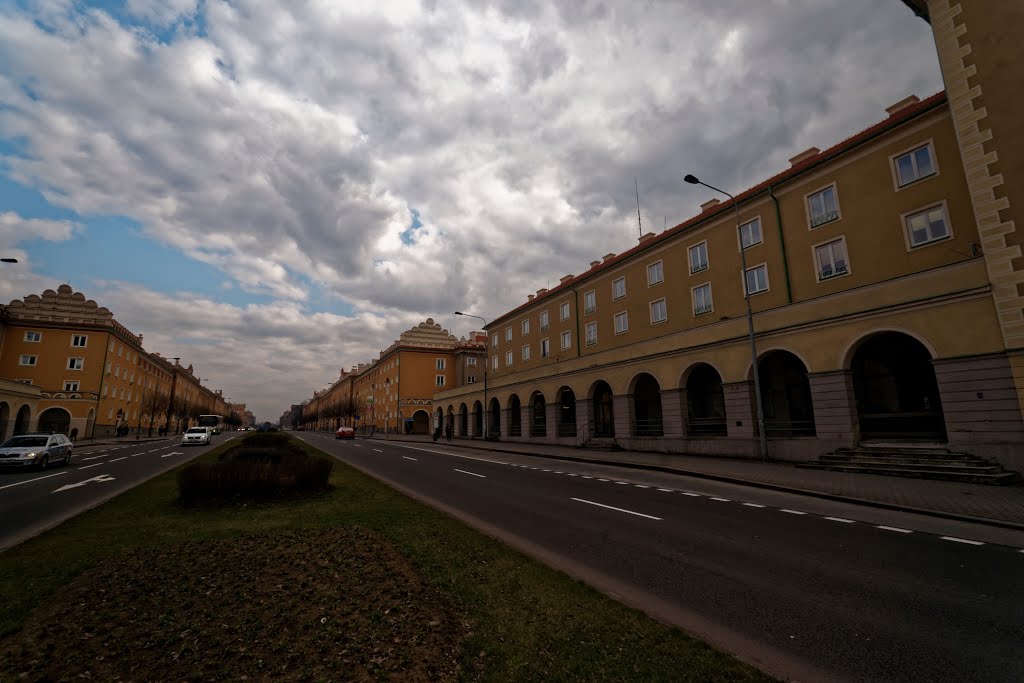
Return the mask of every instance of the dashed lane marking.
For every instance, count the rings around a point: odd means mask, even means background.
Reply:
[[[692,497],[702,497],[702,495],[697,493],[689,492],[684,492],[686,491],[680,493],[685,496]]]
[[[106,464],[108,464],[122,460],[127,459],[128,456],[123,456],[119,458],[118,458],[108,461],[106,461]]]
[[[411,456],[401,456],[405,459],[418,462],[418,459],[410,457]]]
[[[798,515],[805,515],[808,513],[804,512],[795,510],[787,509],[780,508],[780,511],[784,513]]]
[[[983,542],[966,539],[959,538],[955,537],[944,536],[940,536],[941,539],[953,542],[972,545],[979,546],[984,544]]]
[[[654,520],[658,521],[662,521],[662,518],[653,516],[638,512],[621,508],[611,506],[579,498],[571,498],[571,500],[616,511],[622,512],[628,514]]]
[[[764,508],[767,506],[763,505],[754,503],[745,502],[741,505],[756,508]]]
[[[104,465],[108,463],[93,463],[93,464],[82,466],[77,469],[85,469],[89,468]]]
[[[721,502],[731,502],[730,499],[727,499],[719,497],[710,497],[710,500]]]
[[[914,533],[910,530],[889,526],[881,525],[876,525],[876,528],[883,530],[907,534]]]
[[[661,488],[656,489],[661,492],[673,492],[673,490],[669,489]]]
[[[384,452],[380,449],[377,449],[375,448],[371,450],[374,450],[372,451],[379,452]]]
[[[853,520],[842,518],[827,516],[824,519],[837,522],[849,524],[855,523],[855,520]]]
[[[488,478],[484,475],[467,471],[455,468],[454,469],[453,467],[454,471],[473,476],[481,478]]]

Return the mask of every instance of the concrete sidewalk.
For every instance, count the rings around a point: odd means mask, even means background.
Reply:
[[[835,472],[797,468],[792,463],[757,461],[737,458],[713,457],[631,451],[599,451],[553,445],[457,438],[449,442],[442,439],[435,444],[572,461],[661,471],[802,494],[836,500],[1024,530],[1024,485],[994,486],[855,473]],[[369,438],[434,444],[432,437],[377,433]]]

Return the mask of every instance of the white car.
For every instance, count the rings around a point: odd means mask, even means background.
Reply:
[[[212,443],[212,436],[208,427],[191,427],[183,435],[181,446],[192,445],[208,445]]]
[[[62,434],[45,434],[37,433],[15,436],[0,444],[0,467],[25,467],[36,466],[43,470],[50,464],[62,463],[69,466],[72,458],[72,441]]]

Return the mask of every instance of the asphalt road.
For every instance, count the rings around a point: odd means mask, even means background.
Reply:
[[[42,471],[0,470],[0,551],[13,546],[151,478],[207,451],[210,447],[181,446],[179,436],[154,441],[75,447],[71,466],[54,466]],[[231,436],[215,437],[213,446],[218,445]]]
[[[516,455],[373,440],[335,441],[328,435],[306,433],[304,439],[341,459],[660,619],[679,626],[770,673],[795,680],[904,681],[1024,681],[1024,534],[874,509],[686,477]]]

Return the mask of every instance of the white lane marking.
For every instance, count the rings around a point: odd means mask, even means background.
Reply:
[[[375,448],[371,450],[374,450],[372,451],[379,452],[384,452],[380,449],[377,449]]]
[[[719,497],[710,497],[710,500],[721,502],[731,502],[730,499],[727,499]]]
[[[576,477],[579,476],[579,475],[571,473],[568,473],[568,476],[572,477]]]
[[[362,447],[361,444],[357,444],[353,443],[353,446],[358,447]]]
[[[99,483],[113,481],[116,479],[108,474],[103,474],[92,478],[75,483],[63,486],[51,492],[54,493],[84,486],[92,482],[97,482]]]
[[[827,520],[849,524],[856,522],[853,520],[842,518],[827,516],[823,518]]]
[[[966,539],[959,538],[955,537],[941,536],[940,539],[960,543],[972,545],[984,545],[984,543],[982,542]]]
[[[560,474],[564,474],[563,472],[559,471],[553,471],[553,473]]]
[[[87,457],[83,457],[82,460],[85,461],[101,458],[109,457],[109,455],[96,455],[98,456]]]
[[[397,443],[392,443],[392,447],[397,447],[420,451],[445,455],[458,458],[490,463],[492,464],[507,465],[510,463],[484,458],[470,456],[431,449],[407,446]]]
[[[912,531],[910,530],[899,528],[882,525],[877,525],[876,528],[884,530],[907,534],[912,533]]]
[[[781,512],[790,514],[799,515],[805,515],[808,513],[804,512],[795,510],[787,509],[780,509]]]
[[[588,479],[593,479],[593,477],[586,475],[581,475],[580,474],[581,478]]]
[[[481,478],[488,478],[484,475],[474,473],[467,471],[454,468],[453,467],[454,471]]]
[[[656,489],[661,492],[673,492],[673,490],[669,489],[661,488]]]
[[[127,459],[128,456],[124,456],[108,461],[106,461],[106,464],[108,464],[122,460]]]
[[[552,471],[548,469],[544,469],[541,471],[550,473]]]
[[[107,463],[93,463],[93,464],[82,466],[77,469],[85,469],[93,467],[100,466],[105,464]]]
[[[407,456],[401,456],[405,459],[413,461],[418,461],[418,459]]]
[[[742,503],[742,505],[755,508],[764,508],[767,506],[763,505],[754,503],[744,502],[746,503]]]
[[[176,455],[180,455],[184,453],[182,452],[173,452],[162,455],[161,458],[163,458],[170,457]]]
[[[619,485],[629,485],[629,482],[621,481],[615,481],[614,483],[618,484]]]
[[[152,449],[148,451],[146,451],[147,454],[150,453],[156,452],[162,449]]]
[[[12,484],[7,485],[0,487],[0,490],[44,479],[56,476],[60,476],[68,473],[66,472],[60,472],[40,477],[34,479],[26,480]]]
[[[597,480],[603,482],[607,482],[609,481],[608,479],[600,478]]]
[[[690,492],[681,492],[683,496],[696,497],[701,497],[701,494]]]
[[[583,499],[575,498],[571,498],[571,500],[621,512],[658,521],[662,521],[662,518],[657,517],[629,510],[611,506]]]
[[[646,489],[650,488],[650,486],[644,485],[639,485],[635,484],[633,485],[637,488]]]

